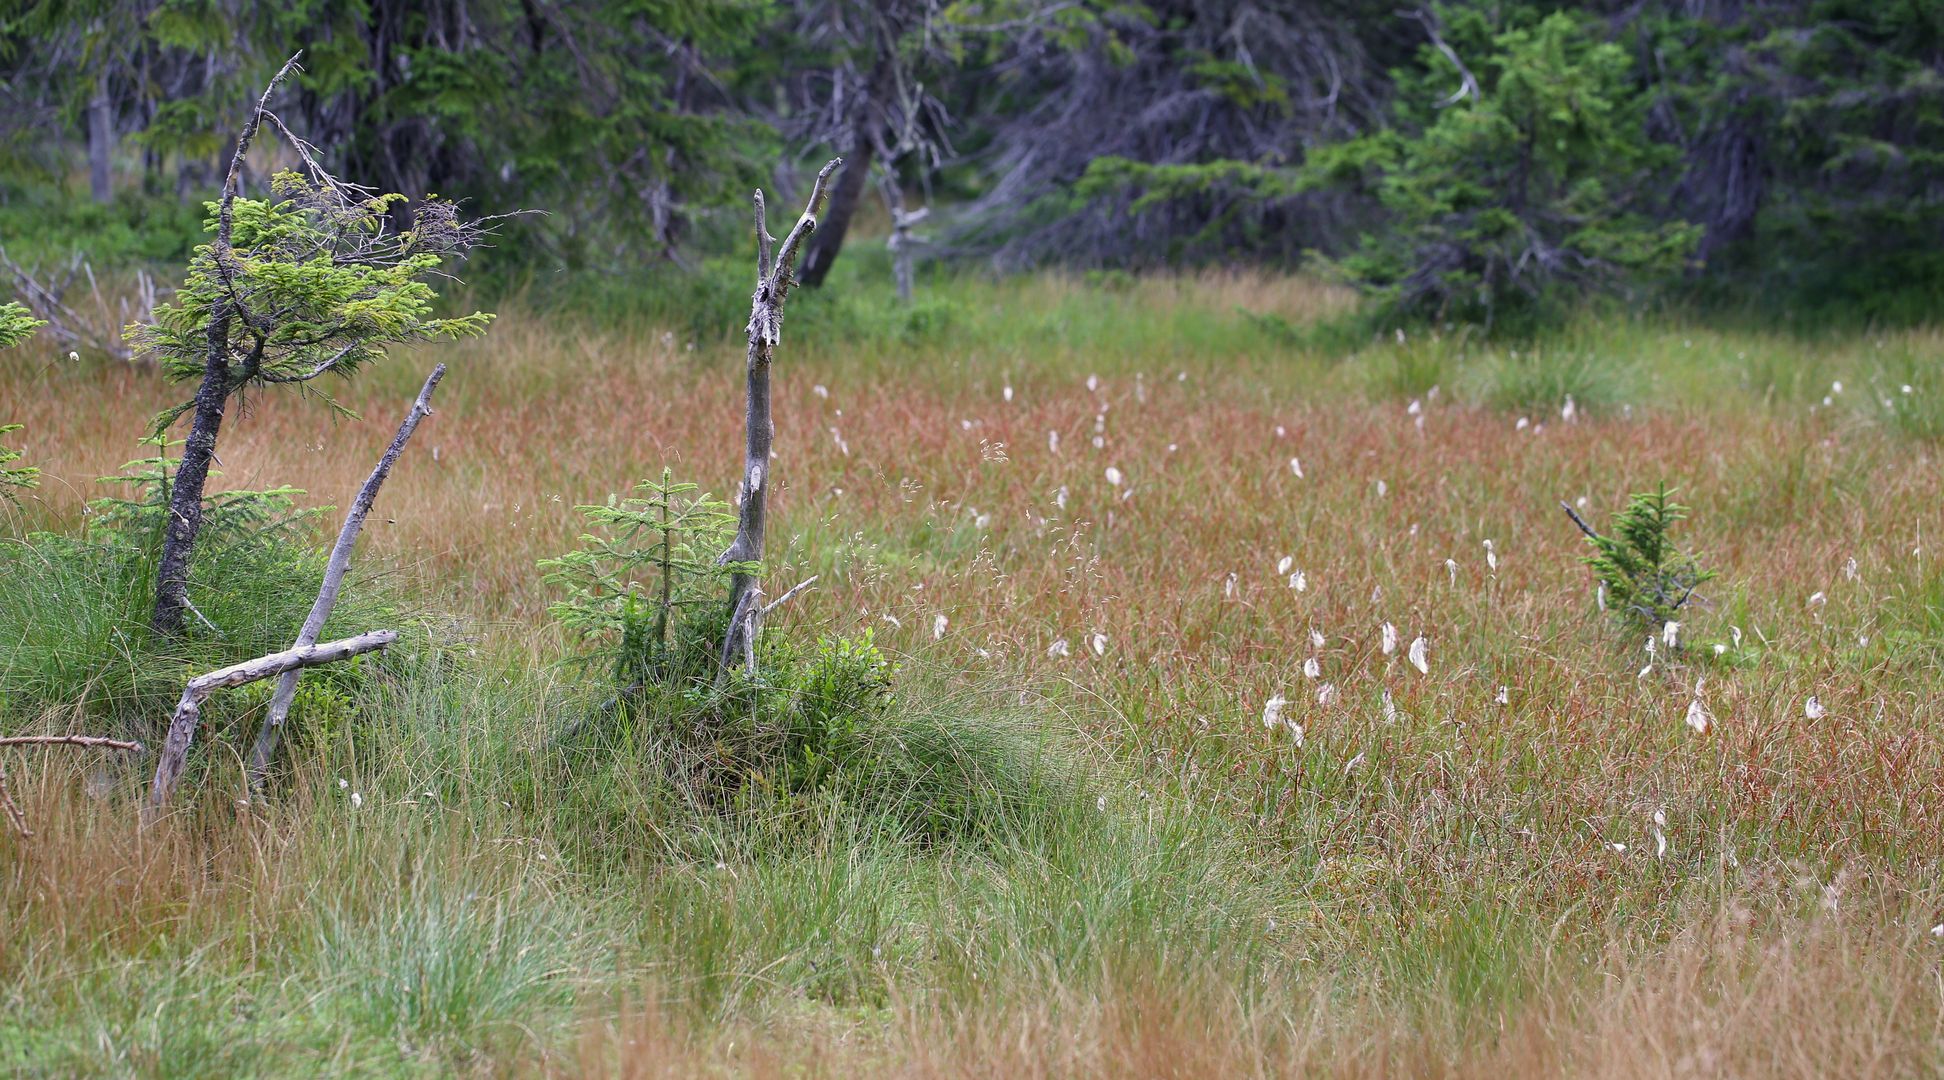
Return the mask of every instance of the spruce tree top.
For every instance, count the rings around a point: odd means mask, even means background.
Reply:
[[[482,334],[491,316],[480,312],[454,318],[432,317],[437,294],[424,279],[479,240],[479,226],[461,221],[452,202],[428,199],[416,208],[411,229],[392,229],[389,213],[405,196],[375,194],[321,175],[314,180],[290,171],[274,176],[270,200],[234,199],[230,242],[199,245],[174,301],[156,306],[153,324],[130,326],[128,338],[177,382],[204,378],[212,349],[222,342],[229,371],[230,391],[288,383],[304,384],[328,372],[345,377],[383,354],[387,345]],[[220,238],[222,204],[211,201],[206,229]],[[165,429],[190,406],[183,404],[158,417],[157,430]]]

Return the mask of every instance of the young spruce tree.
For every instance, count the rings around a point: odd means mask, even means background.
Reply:
[[[451,319],[431,317],[436,294],[425,280],[449,258],[461,256],[480,238],[479,225],[461,221],[452,203],[429,199],[416,207],[411,229],[393,229],[389,213],[405,196],[376,193],[331,177],[313,161],[308,147],[285,129],[265,107],[277,84],[296,67],[294,56],[271,82],[242,130],[210,222],[211,242],[198,248],[173,302],[157,307],[153,323],[130,328],[131,341],[159,363],[170,380],[199,382],[194,398],[157,417],[158,435],[187,413],[192,423],[170,494],[151,625],[161,635],[180,633],[188,606],[188,577],[204,510],[204,492],[228,402],[243,390],[293,384],[315,393],[312,381],[327,373],[347,378],[394,344],[482,334],[490,317],[482,312]],[[239,199],[239,169],[251,142],[267,119],[303,157],[307,171],[277,173],[269,200]]]
[[[30,338],[43,321],[32,318],[29,312],[18,303],[0,304],[0,349],[12,348]],[[37,486],[39,470],[31,467],[12,467],[11,463],[20,459],[22,453],[0,444],[0,500],[13,502],[15,497],[12,489],[23,489]],[[0,436],[21,429],[18,424],[0,424]]]

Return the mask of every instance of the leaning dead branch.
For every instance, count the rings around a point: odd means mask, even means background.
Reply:
[[[814,232],[830,175],[844,163],[839,157],[828,162],[818,173],[804,212],[771,259],[774,240],[767,231],[764,197],[759,189],[754,195],[754,222],[758,255],[758,275],[748,327],[746,394],[746,458],[740,489],[738,535],[719,559],[719,565],[733,566],[729,599],[730,621],[719,655],[722,668],[729,669],[753,647],[750,614],[758,609],[749,594],[759,583],[758,574],[765,547],[768,476],[774,428],[771,413],[770,374],[774,348],[779,343],[785,303],[794,281],[793,270],[802,244]]]
[[[905,211],[901,199],[896,199],[891,206],[893,230],[887,241],[887,247],[892,253],[897,291],[900,301],[908,304],[912,300],[914,279],[914,249],[930,242],[915,233],[912,228],[929,217],[929,207],[922,207],[914,211]]]
[[[397,631],[379,630],[322,644],[306,645],[249,660],[198,676],[188,682],[170,723],[151,788],[149,807],[150,816],[165,807],[186,765],[186,758],[201,718],[201,707],[217,689],[238,687],[303,668],[320,666],[382,649],[397,640]]]
[[[331,553],[318,595],[292,647],[301,648],[315,644],[337,601],[354,547],[381,487],[422,419],[431,414],[430,398],[447,370],[441,363],[430,374],[387,449],[353,500]],[[301,668],[292,668],[281,675],[252,749],[248,774],[253,788],[261,790],[296,693]]]
[[[59,746],[89,749],[108,749],[140,752],[143,746],[139,742],[84,735],[47,735],[43,736],[16,736],[0,738],[0,747],[17,746]],[[4,815],[10,825],[21,838],[30,838],[35,834],[28,825],[24,814],[13,798],[8,787],[4,764],[0,764],[0,815]]]

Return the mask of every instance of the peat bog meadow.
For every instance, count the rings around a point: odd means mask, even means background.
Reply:
[[[0,3],[0,1076],[1902,1077],[1944,1074],[1944,166],[1944,19],[1934,2],[1263,4],[1208,0],[918,0]]]
[[[10,354],[0,372],[41,485],[9,511],[0,603],[8,732],[156,739],[187,676],[288,644],[338,516],[432,364],[449,366],[438,399],[383,490],[327,638],[383,624],[401,635],[386,653],[306,675],[291,722],[295,751],[267,794],[252,793],[244,761],[268,693],[212,697],[181,806],[140,829],[146,759],[7,750],[8,787],[34,834],[3,837],[5,1065],[31,1073],[608,1072],[993,1074],[1925,1072],[1939,1060],[1939,651],[1944,615],[1932,381],[1912,382],[1941,344],[1931,330],[1799,338],[1649,319],[1588,321],[1523,350],[1393,334],[1344,352],[1292,345],[1237,309],[1301,323],[1338,312],[1351,298],[1301,278],[1209,273],[1109,286],[1056,276],[952,283],[945,321],[871,323],[834,293],[799,298],[777,360],[770,579],[817,581],[769,619],[762,724],[698,749],[669,727],[705,708],[677,693],[616,716],[606,666],[548,610],[565,597],[537,564],[583,545],[586,516],[663,470],[726,488],[740,455],[741,346],[507,311],[484,340],[399,351],[339,394],[356,423],[290,395],[250,401],[223,444],[217,489],[291,488],[287,508],[210,546],[231,592],[191,592],[213,629],[174,653],[142,643],[144,564],[104,533],[102,497],[171,391],[143,367]],[[1713,573],[1669,629],[1638,630],[1601,604],[1565,501],[1595,528],[1662,479],[1692,511],[1671,535]],[[832,711],[801,706],[861,665],[885,686]]]

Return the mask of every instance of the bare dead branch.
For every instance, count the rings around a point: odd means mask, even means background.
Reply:
[[[763,192],[759,189],[753,194],[754,214],[754,225],[758,248],[758,261],[757,268],[759,280],[767,277],[772,256],[774,237],[769,234],[766,225],[766,210]]]
[[[26,746],[35,745],[109,749],[140,752],[144,745],[137,741],[119,740],[105,737],[78,735],[48,735],[44,736],[17,736],[0,738],[0,746]]]
[[[818,579],[818,575],[814,575],[789,589],[775,600],[762,607],[761,615],[765,617],[801,592],[814,584]]]
[[[294,648],[303,648],[315,644],[339,596],[355,545],[383,484],[421,420],[432,413],[431,398],[447,369],[441,362],[432,371],[382,457],[360,489],[347,513],[328,561],[318,595],[299,632]],[[253,746],[249,767],[251,787],[261,789],[295,696],[301,672],[297,667],[282,673]]]
[[[217,689],[238,687],[298,669],[324,665],[385,648],[397,639],[397,631],[379,630],[327,643],[302,646],[235,664],[189,680],[170,723],[151,788],[148,810],[150,819],[166,805],[186,765],[186,758],[201,718],[201,706]]]
[[[109,749],[140,752],[143,746],[139,742],[84,735],[46,735],[42,736],[17,736],[0,738],[0,746],[65,746],[92,749]],[[4,764],[0,764],[0,811],[17,834],[24,839],[34,836],[23,812],[14,800],[8,787]]]
[[[0,811],[4,813],[10,825],[21,838],[31,838],[34,834],[27,824],[24,814],[14,800],[7,786],[4,765],[0,765]]]
[[[1435,15],[1430,10],[1421,8],[1415,11],[1399,13],[1420,23],[1424,28],[1432,44],[1459,72],[1461,79],[1460,87],[1451,95],[1436,104],[1440,108],[1451,107],[1469,96],[1474,102],[1482,98],[1478,82],[1459,56],[1443,39],[1440,25]]]
[[[1572,506],[1562,500],[1558,504],[1568,515],[1579,529],[1589,538],[1595,540],[1600,539],[1599,535],[1585,522]]]
[[[770,278],[783,287],[779,295],[779,307],[782,293],[787,291],[789,279],[801,244],[817,226],[817,218],[825,198],[828,179],[843,163],[843,158],[832,158],[819,172],[815,180],[804,212],[785,239]]]
[[[218,227],[212,248],[220,272],[228,282],[230,269],[227,265],[233,232],[234,202],[238,194],[240,169],[250,145],[259,130],[267,111],[268,102],[278,85],[295,69],[302,54],[301,49],[289,58],[268,83],[240,134],[223,182],[218,211]]]

